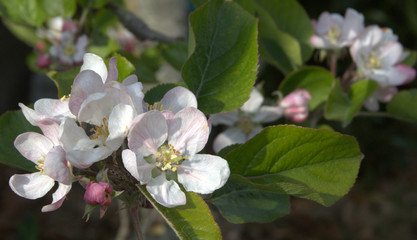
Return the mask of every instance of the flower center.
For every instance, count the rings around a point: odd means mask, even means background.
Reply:
[[[367,67],[370,68],[381,68],[382,66],[381,62],[378,56],[375,52],[371,52],[369,55],[369,58],[367,63]]]
[[[174,149],[174,148],[170,143],[168,146],[164,145],[159,148],[156,159],[156,166],[162,170],[163,171],[169,170],[173,172],[176,172],[180,167],[181,162],[186,159],[188,159],[188,156],[182,156],[180,152]]]
[[[41,174],[39,175],[45,174],[44,169],[44,165],[45,155],[41,155],[42,158],[37,161],[38,164],[34,167],[41,172],[38,172]]]
[[[335,45],[338,43],[338,39],[342,31],[339,25],[335,24],[333,24],[330,26],[330,30],[327,32],[327,36],[329,40],[329,42]]]
[[[92,127],[89,131],[93,134],[89,136],[91,140],[92,139],[98,139],[100,138],[107,139],[107,138],[109,134],[108,126],[108,122],[107,118],[104,117],[102,121],[103,124],[99,125],[101,126],[96,126]]]
[[[75,52],[75,46],[71,44],[68,44],[70,45],[65,46],[64,50],[64,54],[67,56],[73,56]]]
[[[151,110],[155,110],[162,111],[163,109],[163,103],[161,102],[156,102],[152,105],[151,105],[147,103],[146,104],[147,107],[149,111]]]
[[[237,125],[246,135],[250,135],[249,134],[253,129],[254,124],[252,120],[248,117],[240,117],[237,123]]]
[[[66,101],[70,99],[70,94],[68,95],[64,95],[64,96],[60,98],[61,103],[62,102]]]

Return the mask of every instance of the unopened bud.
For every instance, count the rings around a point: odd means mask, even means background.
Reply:
[[[87,204],[92,205],[110,206],[111,200],[112,200],[111,195],[113,191],[112,187],[109,183],[92,181],[86,186],[86,191],[84,195],[84,200]]]
[[[51,63],[51,59],[49,55],[47,54],[42,54],[38,56],[37,61],[36,63],[37,67],[42,68],[40,69],[47,68]]]
[[[306,120],[308,116],[308,102],[311,98],[311,94],[306,90],[302,89],[296,89],[280,101],[279,106],[283,108],[284,108],[284,114],[286,118],[291,120],[295,122],[302,122]]]

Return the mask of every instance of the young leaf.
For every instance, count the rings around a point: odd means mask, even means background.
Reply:
[[[5,0],[0,0],[0,11],[3,16],[7,19],[17,22],[27,24],[31,26],[40,27],[45,20],[46,16],[44,11],[39,2],[40,1],[28,0],[13,1]]]
[[[290,206],[289,197],[283,190],[271,189],[262,185],[252,183],[241,175],[232,174],[225,186],[214,192],[212,196],[207,201],[215,205],[226,219],[230,222],[235,223],[258,222],[270,222],[277,218],[284,216],[290,212]]]
[[[58,95],[60,98],[66,95],[69,95],[71,91],[71,87],[75,78],[79,72],[81,67],[77,67],[67,71],[61,72],[51,71],[47,73],[47,75],[56,85],[58,89]]]
[[[169,83],[165,84],[161,84],[151,89],[145,93],[144,101],[147,103],[152,105],[153,103],[161,101],[161,100],[165,94],[167,92],[173,88],[178,86],[182,86],[184,87],[186,86],[182,83]]]
[[[65,18],[70,18],[75,14],[76,10],[76,0],[40,0],[40,4],[45,11],[48,16],[51,17],[61,16]]]
[[[310,67],[305,67],[293,72],[287,76],[281,84],[279,90],[285,95],[287,95],[296,89],[304,89],[309,91],[313,98],[309,101],[309,111],[313,110],[321,104],[326,101],[330,93],[334,80],[334,76],[330,72],[323,68],[319,67],[309,66]]]
[[[406,91],[401,91],[394,96],[387,106],[387,111],[389,115],[393,116],[393,117],[412,122],[417,122],[417,89],[414,89]]]
[[[169,44],[162,44],[160,45],[161,53],[162,57],[175,68],[180,71],[182,67],[188,56],[188,47],[186,43],[182,42],[175,42],[177,43]]]
[[[190,192],[185,192],[187,200],[186,205],[171,208],[167,208],[157,203],[149,193],[144,186],[136,185],[154,207],[165,219],[175,232],[180,239],[221,239],[221,233],[218,226],[214,220],[209,208],[204,201],[198,194]]]
[[[255,82],[258,61],[257,50],[257,33],[256,20],[248,13],[235,3],[221,0],[213,0],[203,6],[190,15],[191,37],[190,45],[189,49],[195,50],[185,63],[182,71],[182,75],[189,88],[196,96],[198,101],[199,109],[208,114],[229,111],[238,108],[247,100]]]
[[[278,68],[285,74],[289,73],[299,67],[312,56],[313,48],[309,42],[310,38],[314,33],[310,18],[300,4],[295,0],[283,0],[279,1],[259,0],[254,0],[256,13],[259,17],[259,32],[260,52],[262,57],[267,61]]]
[[[26,132],[40,132],[39,128],[32,126],[26,119],[23,114],[21,110],[16,111],[11,111],[7,112],[0,117],[0,162],[11,167],[23,169],[32,172],[36,170],[33,163],[22,156],[17,150],[14,146],[14,139],[20,134]]]
[[[375,92],[378,87],[378,83],[374,81],[370,80],[362,80],[352,84],[347,94],[345,94],[339,81],[335,81],[333,86],[327,103],[325,109],[325,118],[329,120],[337,120],[342,121],[342,125],[345,127],[351,122],[354,116],[360,109],[365,101],[369,97]]]
[[[358,173],[360,162],[363,156],[360,152],[359,147],[354,138],[324,129],[311,129],[294,126],[282,125],[266,128],[259,134],[231,152],[225,157],[228,161],[231,173],[243,175],[253,183],[268,186],[275,185],[275,191],[282,190],[288,194],[313,200],[326,206],[330,205],[347,193],[354,183]]]

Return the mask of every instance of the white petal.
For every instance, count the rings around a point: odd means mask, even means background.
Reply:
[[[9,185],[14,192],[18,195],[25,198],[30,199],[36,199],[41,197],[45,195],[54,185],[54,180],[46,175],[40,174],[40,172],[36,172],[29,174],[16,174],[11,177],[9,181]]]
[[[183,162],[178,170],[178,181],[184,186],[186,190],[202,194],[208,194],[220,188],[225,184],[229,177],[230,173],[229,167],[227,161],[220,157],[212,155],[204,154],[197,154],[190,159]]]
[[[320,49],[324,49],[334,47],[330,44],[329,44],[325,41],[321,37],[317,35],[313,35],[310,39],[309,42],[316,48]]]
[[[70,112],[69,107],[69,101],[63,101],[56,99],[51,99],[43,98],[45,99],[40,99],[35,102],[34,107],[35,111],[46,116],[48,116],[59,121],[60,122],[66,117],[74,117],[72,113]]]
[[[58,139],[59,133],[59,124],[55,121],[51,119],[45,118],[45,119],[38,121],[37,124],[42,131],[45,137],[47,137],[53,144],[54,145],[58,145],[60,144]]]
[[[164,206],[169,208],[177,206],[186,204],[186,196],[181,190],[176,182],[172,180],[168,181],[165,177],[165,174],[161,174],[161,175],[153,179],[147,184],[146,188],[153,198],[160,204]]]
[[[18,104],[22,111],[22,112],[25,117],[31,125],[36,126],[38,121],[43,119],[46,117],[38,112],[37,112],[32,109],[21,103]]]
[[[53,147],[53,143],[46,137],[38,133],[31,132],[28,132],[18,135],[14,142],[14,145],[21,154],[26,158],[37,164],[38,161],[43,159],[46,155]]]
[[[66,166],[65,152],[61,146],[53,148],[47,155],[46,155],[44,163],[44,170],[47,175],[53,179],[59,182],[68,185],[72,184],[71,183],[71,176],[70,171],[67,165]]]
[[[69,102],[69,107],[72,113],[76,116],[78,116],[78,113],[82,104],[87,98],[91,94],[104,91],[104,86],[101,78],[96,72],[89,70],[81,71],[74,80],[73,85],[71,91],[71,96]]]
[[[213,125],[217,126],[215,125],[223,124],[227,126],[232,126],[238,121],[239,117],[239,112],[240,111],[236,110],[228,112],[215,114],[210,115],[211,120]]]
[[[183,87],[175,87],[167,92],[164,96],[161,101],[163,105],[164,110],[169,110],[175,113],[187,107],[193,107],[197,108],[197,100],[194,94],[189,90]]]
[[[91,70],[97,73],[101,78],[103,83],[106,81],[108,73],[107,70],[107,68],[102,58],[94,54],[90,53],[86,53],[83,58],[83,64],[81,67],[80,71]]]
[[[364,106],[366,109],[372,112],[377,112],[379,109],[379,104],[378,100],[375,96],[375,93],[374,95],[370,97],[365,101]]]
[[[247,135],[246,140],[246,141],[250,139],[256,135],[263,130],[263,129],[261,125],[257,125],[253,126],[253,127],[250,133]]]
[[[213,150],[217,153],[225,147],[231,145],[239,143],[243,143],[247,141],[247,137],[243,131],[239,128],[235,127],[231,128],[229,128],[225,131],[219,134],[215,139],[213,143]]]
[[[106,83],[109,82],[113,81],[117,81],[118,79],[118,71],[116,66],[117,64],[117,57],[112,57],[109,61],[109,70],[107,80],[106,78]]]
[[[343,42],[343,46],[345,46],[350,45],[355,38],[359,36],[359,34],[363,31],[364,27],[364,19],[363,15],[359,13],[356,10],[349,8],[346,10],[345,19],[342,28],[342,32],[340,38]]]
[[[128,149],[124,149],[122,153],[122,158],[124,166],[129,172],[132,176],[142,184],[147,184],[152,178],[152,169],[155,168],[155,165],[150,164],[144,160],[144,159],[141,155],[137,155],[132,151]]]
[[[276,106],[262,106],[253,118],[252,120],[255,122],[262,123],[267,123],[272,122],[277,120],[283,116],[284,109],[280,107]]]
[[[158,147],[162,145],[166,141],[168,133],[168,129],[166,121],[163,115],[158,111],[149,111],[143,115],[142,119],[134,126],[129,134],[128,139],[128,144],[130,149],[136,153],[139,153],[144,156],[148,156],[152,154],[156,155]]]
[[[80,108],[78,119],[79,121],[86,122],[99,126],[103,123],[104,118],[108,119],[109,116],[113,109],[115,104],[113,100],[110,96],[103,92],[98,92],[100,93],[95,93],[90,95],[83,103]]]
[[[168,122],[168,143],[173,145],[175,149],[186,155],[193,155],[198,152],[202,150],[207,142],[209,133],[209,128],[207,120],[205,116],[202,112],[197,109],[193,107],[188,107],[178,112],[173,119]]]
[[[97,145],[94,146],[90,145],[83,145],[83,149],[76,149],[69,151],[67,151],[66,157],[69,162],[74,166],[78,168],[83,169],[90,167],[93,164],[110,156],[114,151],[112,149]]]
[[[71,185],[67,185],[60,183],[59,182],[59,186],[57,189],[52,195],[53,200],[51,204],[45,206],[40,210],[43,212],[48,212],[56,210],[61,207],[62,204],[65,199],[66,196],[71,189],[72,186]]]
[[[255,88],[254,88],[250,94],[250,96],[249,98],[243,105],[240,109],[245,112],[249,113],[253,113],[259,110],[260,107],[264,99],[261,93]]]
[[[109,135],[106,141],[106,145],[116,150],[120,147],[124,140],[127,134],[130,124],[131,124],[135,114],[135,112],[132,106],[121,104],[115,106],[112,112],[109,117],[108,125]]]
[[[130,75],[136,77],[136,82],[132,83],[128,85],[125,85],[134,105],[137,112],[138,113],[142,113],[144,112],[144,108],[146,108],[144,100],[143,101],[144,95],[142,91],[143,88],[142,83],[138,82],[137,81],[137,77],[134,75]],[[125,79],[125,81],[129,79],[129,77]],[[125,84],[125,82],[122,83]]]

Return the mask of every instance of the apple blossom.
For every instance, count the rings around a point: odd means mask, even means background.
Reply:
[[[339,14],[335,13],[331,14],[327,12],[323,12],[319,17],[318,21],[314,20],[312,21],[316,35],[315,35],[310,38],[310,42],[315,48],[322,49],[337,49],[350,46],[358,35],[363,31],[364,27],[364,19],[363,15],[359,13],[354,9],[348,8],[345,13],[345,17],[343,17]]]
[[[302,122],[306,120],[308,116],[308,102],[311,98],[311,94],[306,90],[302,89],[296,89],[285,97],[279,102],[279,106],[284,109],[284,113],[285,117],[295,122]]]
[[[352,57],[357,66],[359,75],[362,75],[373,80],[377,81],[380,87],[397,86],[410,82],[415,78],[416,73],[415,69],[412,68],[400,63],[406,55],[403,51],[403,47],[397,40],[397,36],[392,33],[392,30],[385,28],[381,28],[377,26],[369,26],[351,46],[350,51]]]
[[[105,182],[100,182],[92,181],[86,186],[86,190],[84,196],[84,200],[87,204],[92,205],[109,206],[112,200],[111,195],[113,192],[113,190],[110,184]]]
[[[57,136],[54,136],[50,131],[49,137],[33,132],[26,132],[18,136],[15,141],[14,144],[18,151],[26,158],[36,164],[35,168],[40,171],[35,173],[25,174],[16,174],[11,177],[9,181],[9,184],[12,190],[19,196],[30,199],[36,199],[44,196],[55,184],[56,180],[60,185],[53,195],[53,199],[52,203],[43,207],[41,212],[47,212],[56,210],[61,206],[67,194],[71,188],[71,174],[65,156],[65,151],[57,142]],[[37,122],[38,126],[55,124],[51,119],[44,119]]]
[[[369,97],[364,104],[364,107],[370,111],[375,112],[379,110],[379,102],[386,103],[390,102],[394,95],[398,93],[398,89],[395,87],[383,87],[385,88],[380,88],[375,91],[372,96]]]
[[[223,186],[229,177],[230,173],[227,161],[217,156],[197,153],[203,149],[208,139],[209,132],[209,128],[207,120],[203,113],[193,107],[188,107],[179,111],[175,114],[168,111],[163,112],[152,110],[141,115],[141,119],[137,123],[131,130],[128,136],[128,143],[129,149],[124,150],[122,153],[123,164],[130,174],[142,184],[147,184],[146,188],[153,198],[162,205],[168,207],[173,207],[186,204],[186,196],[177,183],[182,184],[185,190],[203,194],[208,194]]]
[[[222,124],[230,127],[216,137],[213,143],[213,150],[217,153],[226,146],[238,143],[243,143],[254,136],[262,130],[262,123],[272,122],[277,120],[283,115],[282,109],[275,106],[261,106],[264,100],[262,95],[255,87],[251,93],[249,98],[241,108],[230,112],[215,114],[211,115],[211,120],[213,125],[217,125]]]

